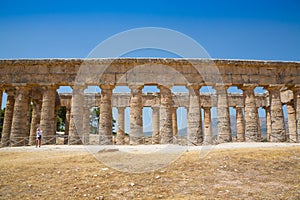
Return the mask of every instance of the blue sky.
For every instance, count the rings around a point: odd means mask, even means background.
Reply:
[[[87,0],[83,1],[69,0],[50,1],[32,0],[20,1],[0,0],[0,59],[9,58],[85,58],[101,42],[115,34],[134,28],[149,27],[161,27],[176,30],[192,38],[204,47],[212,58],[237,59],[280,60],[287,60],[300,61],[300,0],[275,0],[271,1],[261,0],[246,1],[236,0],[222,1],[218,0],[194,1],[157,1],[151,0],[118,1],[114,0],[106,1]],[[130,53],[126,56],[153,57],[174,57],[173,54],[161,51],[149,50]],[[148,114],[148,119],[152,116]]]

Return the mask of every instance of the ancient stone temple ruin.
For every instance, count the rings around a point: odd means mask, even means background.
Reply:
[[[300,62],[235,60],[191,59],[127,58],[116,59],[36,59],[0,60],[0,103],[4,92],[7,96],[1,141],[1,147],[12,146],[31,145],[35,143],[36,128],[40,127],[43,131],[43,144],[52,144],[56,143],[56,112],[61,105],[67,108],[65,131],[68,144],[89,144],[89,121],[90,107],[100,107],[99,126],[99,144],[124,144],[125,108],[130,108],[130,124],[129,139],[131,144],[142,144],[144,140],[142,112],[144,107],[152,107],[152,144],[170,144],[177,143],[178,134],[176,110],[180,107],[187,108],[187,136],[186,140],[188,145],[196,145],[229,142],[234,141],[261,141],[260,127],[258,109],[262,107],[266,111],[267,134],[267,140],[271,142],[299,142],[300,126]],[[116,136],[113,141],[112,128],[112,107],[117,107],[118,113],[117,120],[118,124]],[[236,127],[237,133],[233,136],[230,126],[230,120],[229,107],[236,110]],[[217,108],[217,137],[213,139],[211,108]],[[157,86],[160,93],[142,93],[143,87],[150,85]],[[117,86],[128,86],[131,93],[114,93],[113,89]],[[183,86],[188,89],[188,93],[172,93],[172,86]],[[101,88],[101,93],[85,93],[84,90],[89,86],[97,86]],[[56,93],[59,86],[68,86],[72,87],[72,93]],[[215,92],[211,93],[200,93],[200,88],[212,86]],[[231,87],[237,87],[243,93],[231,93],[227,91]],[[258,87],[262,87],[267,91],[258,95],[253,91]],[[286,124],[282,106],[286,106],[288,122]],[[30,105],[32,105],[32,116],[30,116]]]

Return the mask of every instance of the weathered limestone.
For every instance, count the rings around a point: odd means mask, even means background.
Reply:
[[[258,132],[258,111],[255,103],[255,99],[254,90],[256,86],[257,85],[245,85],[241,88],[243,89],[245,104],[245,141],[250,142],[254,142],[259,140],[260,136]]]
[[[32,117],[30,131],[29,145],[35,145],[36,141],[36,129],[39,128],[40,124],[41,115],[42,103],[42,95],[39,95],[40,98],[34,99],[32,100],[33,104],[32,111]]]
[[[99,144],[102,145],[111,145],[112,143],[112,95],[112,91],[114,87],[113,85],[100,85],[101,91],[100,113],[99,126]]]
[[[55,86],[47,86],[43,88],[43,96],[41,114],[40,124],[42,132],[42,138],[43,144],[55,144],[55,137],[54,137],[56,133],[56,120],[55,109],[56,95],[56,91],[57,87]]]
[[[298,142],[298,137],[296,127],[296,114],[294,106],[294,101],[287,103],[287,107],[288,121],[288,126],[289,132],[287,136],[288,143],[289,142]]]
[[[0,88],[0,109],[2,109],[2,101],[3,93],[2,88]]]
[[[243,112],[242,107],[236,107],[236,118],[237,134],[237,141],[242,142],[246,141],[245,140],[245,124]]]
[[[69,132],[70,122],[71,112],[71,108],[67,107],[66,108],[66,114],[65,129],[64,140],[64,144],[68,144],[69,142]]]
[[[266,112],[266,116],[267,130],[267,141],[271,141],[272,128],[271,123],[271,112],[270,107],[265,107]]]
[[[172,144],[173,142],[173,135],[172,116],[172,96],[170,87],[164,86],[158,86],[158,87],[160,90],[161,96],[161,100],[160,102],[161,104],[159,118],[160,116],[160,143],[163,144]]]
[[[271,142],[282,142],[286,141],[286,134],[284,120],[283,112],[282,108],[282,104],[280,95],[280,91],[283,86],[284,85],[273,85],[266,88],[269,90],[270,98],[270,102],[271,122],[271,130],[272,128],[271,135]]]
[[[143,110],[142,93],[143,86],[136,85],[138,86],[130,86],[131,91],[130,106],[130,144],[134,145],[138,144],[142,144],[143,140],[143,121],[142,114]]]
[[[83,144],[89,144],[89,140],[90,126],[90,111],[89,107],[85,106],[83,109],[83,127],[82,131],[83,138],[82,140]]]
[[[230,125],[230,117],[229,113],[228,104],[227,105],[228,99],[227,92],[228,86],[224,85],[217,85],[214,87],[217,93],[217,102],[218,122],[218,142],[221,143],[228,142],[232,140],[231,130]]]
[[[29,105],[29,94],[30,88],[29,88],[25,86],[19,86],[21,87],[16,87],[16,92],[14,108],[13,115],[11,131],[10,139],[10,143],[12,147],[17,146],[22,146],[27,144],[28,143],[26,135],[27,135],[28,125],[29,125],[27,121],[28,117]]]
[[[177,119],[177,107],[173,107],[172,110],[172,121],[173,137],[173,143],[176,144],[178,143],[178,134]]]
[[[211,107],[204,107],[204,135],[203,144],[206,145],[212,144],[213,140],[212,142],[212,133],[211,116]]]
[[[296,128],[297,140],[298,138],[297,142],[300,142],[300,86],[298,85],[296,85],[296,86],[292,88],[292,90],[294,93],[294,103],[295,101],[294,105],[296,113]]]
[[[118,112],[118,123],[116,139],[116,143],[117,145],[121,145],[125,144],[125,107],[119,107],[117,108]]]
[[[10,139],[12,123],[14,107],[15,99],[15,91],[12,89],[8,90],[6,90],[7,96],[6,107],[5,111],[5,115],[4,119],[2,132],[1,145],[2,147],[6,147],[10,145]]]
[[[159,111],[159,107],[152,107],[152,144],[159,144],[160,140],[159,130],[160,126],[159,127],[160,120]]]
[[[200,94],[199,89],[200,91],[200,87],[199,85],[196,85],[192,86],[188,86],[187,88],[189,91],[189,107],[188,111],[187,134],[188,145],[196,145],[200,144],[203,140],[202,131],[202,119],[201,115],[200,98]]]
[[[71,109],[70,123],[69,132],[69,143],[70,145],[81,144],[83,143],[82,139],[83,131],[82,126],[83,128],[83,114],[84,96],[84,92],[85,86],[73,86],[73,91],[72,96],[73,96],[72,100]]]

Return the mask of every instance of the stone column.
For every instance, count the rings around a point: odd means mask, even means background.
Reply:
[[[6,91],[7,95],[7,99],[6,103],[5,114],[3,123],[2,136],[1,141],[1,145],[2,147],[6,147],[10,145],[10,139],[12,123],[14,107],[15,99],[15,91],[12,89]]]
[[[130,86],[131,91],[130,106],[130,144],[134,145],[137,144],[142,144],[143,142],[143,120],[142,115],[143,109],[142,94],[142,90],[143,86]]]
[[[212,144],[212,133],[211,116],[211,107],[204,107],[204,137],[203,144],[206,145]]]
[[[267,141],[271,141],[272,126],[271,125],[271,116],[270,107],[266,107],[265,109],[266,111],[266,115],[267,131]]]
[[[248,142],[253,142],[258,141],[259,137],[258,126],[258,111],[256,105],[254,91],[256,85],[244,85],[244,86],[240,88],[243,90],[244,98],[244,102],[245,108],[244,106],[245,112],[245,141]]]
[[[296,129],[296,114],[294,106],[294,101],[290,102],[288,102],[287,105],[288,121],[288,125],[289,131],[288,136],[287,138],[289,142],[298,142],[298,137]]]
[[[84,97],[84,92],[85,86],[74,86],[72,87],[73,91],[72,95],[71,112],[69,130],[69,144],[72,145],[81,144],[83,143],[82,139],[83,133],[83,117]]]
[[[29,122],[27,122],[28,117],[29,103],[29,94],[30,88],[29,88],[25,86],[21,86],[16,88],[16,92],[14,108],[13,115],[11,131],[10,139],[11,141],[11,146],[21,146],[26,145],[26,138]]]
[[[83,144],[89,144],[90,128],[90,108],[87,106],[86,105],[83,109],[83,133],[82,131],[83,135]]]
[[[217,103],[218,123],[218,142],[221,143],[228,142],[232,140],[232,137],[230,123],[230,118],[228,104],[228,97],[227,92],[228,86],[222,85],[216,85],[214,87],[217,93]]]
[[[64,144],[68,144],[69,132],[70,120],[71,112],[71,108],[67,107],[66,110],[66,114],[65,129],[64,140]]]
[[[160,101],[161,103],[160,112],[159,116],[160,114],[160,143],[163,144],[172,144],[173,142],[173,135],[172,116],[172,94],[170,89],[171,87],[162,86],[158,86],[158,87],[160,90],[161,97]]]
[[[56,91],[57,87],[55,86],[47,86],[43,88],[43,96],[41,114],[40,124],[42,132],[42,138],[43,144],[55,144],[56,142],[56,137],[55,139],[56,131],[56,114],[55,110],[56,96]]]
[[[152,113],[152,144],[159,144],[160,139],[159,128],[160,128],[159,123],[160,118],[159,115],[159,107],[152,107],[153,112]]]
[[[29,145],[35,145],[36,141],[36,130],[40,125],[41,114],[42,102],[42,96],[41,94],[39,99],[33,99],[33,102],[32,117],[30,131]]]
[[[112,128],[113,124],[112,113],[112,91],[114,87],[113,85],[101,85],[101,99],[100,103],[99,130],[99,144],[102,145],[111,145],[112,143]]]
[[[116,143],[117,145],[121,145],[125,144],[125,107],[117,107],[118,113],[118,123],[116,139]]]
[[[0,109],[2,109],[2,102],[3,92],[1,88],[0,89]]]
[[[271,121],[271,125],[272,129],[271,136],[271,142],[282,142],[286,141],[286,134],[284,120],[283,112],[282,108],[282,104],[281,100],[280,91],[283,86],[281,85],[272,85],[267,88],[269,90],[270,96],[270,101]]]
[[[176,144],[178,143],[178,134],[177,119],[177,107],[173,107],[172,110],[172,121],[173,137],[173,143]]]
[[[245,123],[243,113],[242,107],[236,107],[236,121],[237,125],[236,123],[237,129],[237,141],[240,142],[244,142],[245,140]]]
[[[300,142],[300,86],[298,85],[296,85],[296,86],[292,88],[292,90],[294,93],[294,106],[296,114],[296,130],[297,138],[298,138],[297,142]]]
[[[201,115],[200,98],[200,91],[199,93],[200,86],[198,85],[195,85],[191,86],[186,87],[189,91],[189,106],[188,113],[187,132],[187,139],[188,145],[196,145],[200,144],[203,140],[202,131],[202,119]]]

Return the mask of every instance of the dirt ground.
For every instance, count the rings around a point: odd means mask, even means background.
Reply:
[[[296,199],[300,199],[300,145],[291,147],[254,148],[232,149],[214,149],[203,158],[199,155],[199,151],[187,151],[179,158],[166,167],[151,172],[139,173],[127,173],[118,171],[102,164],[94,156],[83,149],[75,151],[53,151],[50,147],[46,150],[38,149],[27,151],[0,151],[0,199]]]

